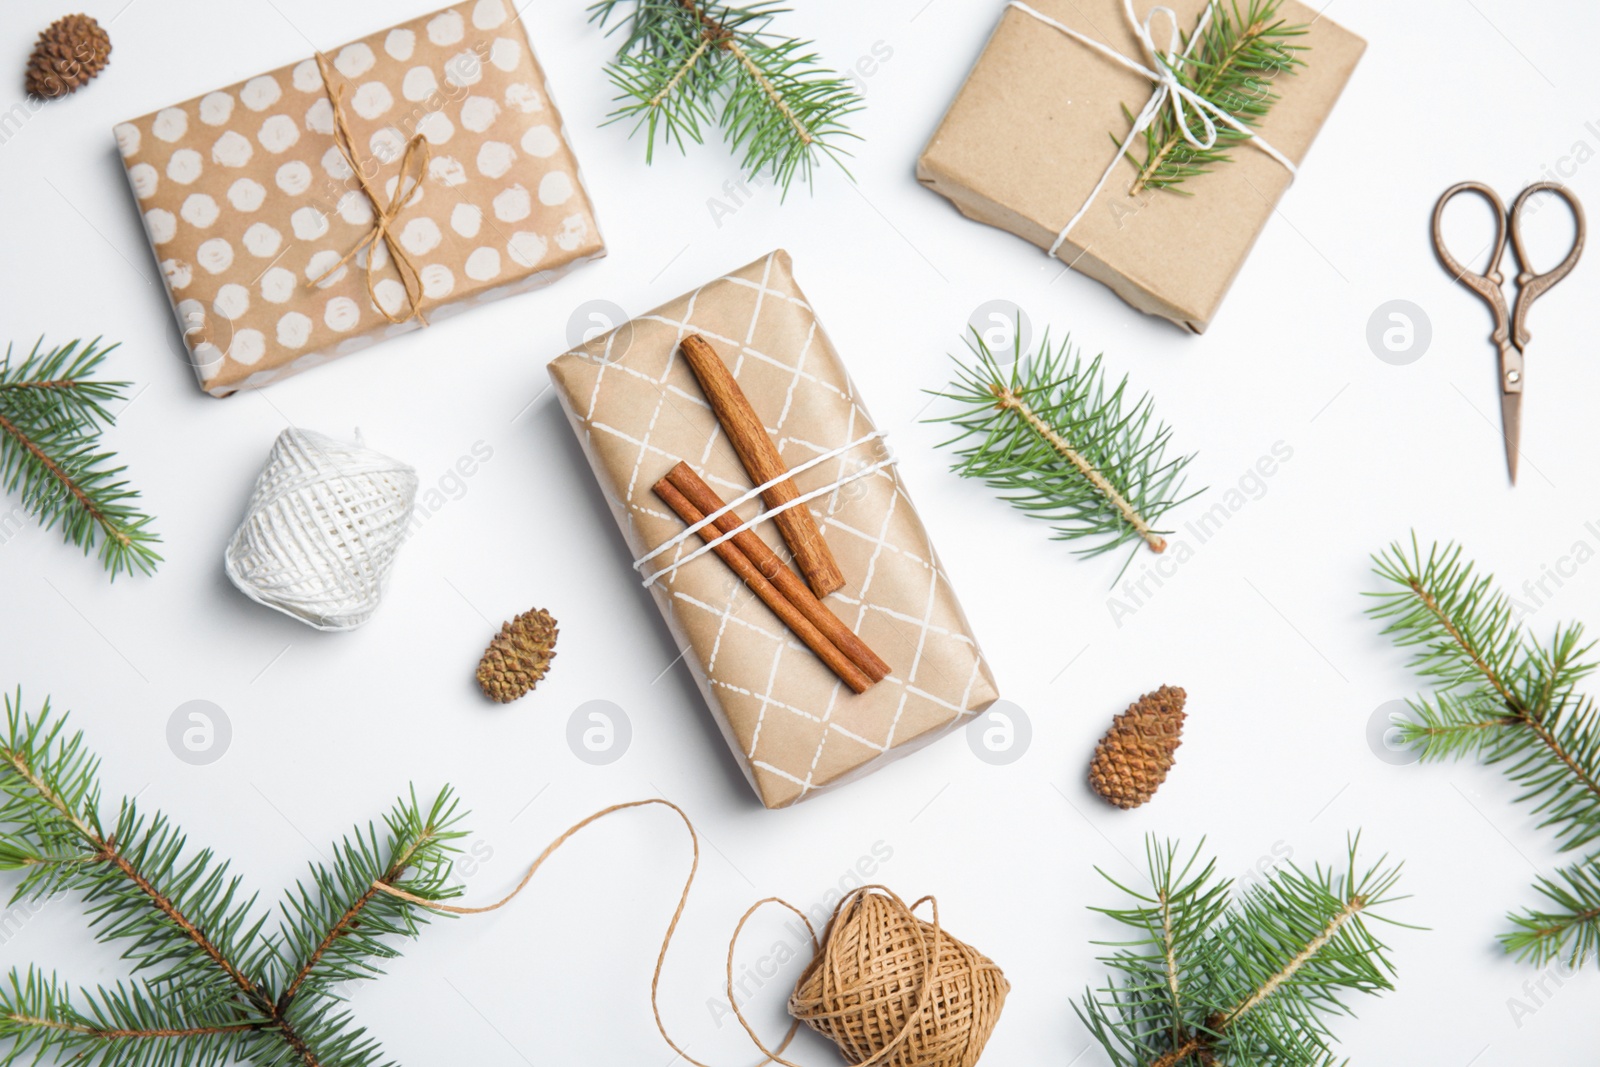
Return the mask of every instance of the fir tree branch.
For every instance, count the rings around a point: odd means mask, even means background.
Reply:
[[[1149,395],[1129,404],[1125,397],[1126,380],[1110,385],[1098,356],[1086,363],[1067,342],[1053,348],[1047,335],[1036,354],[1023,353],[1018,332],[1011,367],[1003,367],[976,330],[967,342],[975,357],[973,365],[957,361],[958,373],[950,388],[933,394],[962,405],[958,412],[928,420],[953,424],[960,432],[943,444],[956,447],[956,472],[999,489],[1014,506],[1054,523],[1057,539],[1088,538],[1098,542],[1079,554],[1092,557],[1132,543],[1161,553],[1166,546],[1160,519],[1196,494],[1183,495],[1183,472],[1193,456],[1167,456],[1171,430],[1155,420]]]
[[[105,831],[99,813],[98,761],[46,704],[36,716],[24,713],[19,696],[6,698],[6,736],[0,740],[0,868],[24,872],[16,897],[39,898],[64,889],[79,892],[89,905],[90,926],[101,941],[123,943],[136,972],[154,973],[138,983],[83,992],[85,1007],[75,1007],[66,987],[36,971],[12,974],[8,988],[0,988],[0,1065],[38,1059],[48,1054],[99,1067],[215,1067],[245,1061],[263,1067],[377,1067],[382,1048],[340,1008],[334,982],[381,973],[374,961],[395,956],[391,935],[414,936],[432,915],[390,895],[376,896],[372,881],[380,876],[421,899],[445,899],[458,891],[447,882],[460,813],[449,789],[426,808],[411,794],[386,817],[387,834],[358,827],[286,902],[281,934],[262,939],[264,920],[208,849],[186,855],[184,837],[161,815],[145,818],[125,799],[113,829]]]
[[[9,347],[0,366],[0,484],[19,495],[23,503],[47,529],[60,523],[65,540],[89,553],[98,546],[100,559],[113,580],[121,572],[152,572],[161,559],[153,546],[161,539],[146,528],[152,520],[131,504],[139,495],[116,477],[126,468],[109,466],[114,454],[98,451],[100,432],[114,421],[105,404],[122,396],[127,383],[94,380],[90,376],[114,347],[100,350],[98,339],[81,348],[78,340],[43,353],[41,340],[27,357],[16,363]]]
[[[1398,543],[1374,558],[1375,572],[1394,588],[1372,594],[1376,602],[1369,610],[1399,646],[1413,649],[1411,666],[1436,686],[1434,693],[1410,702],[1417,720],[1401,727],[1401,737],[1429,760],[1475,756],[1488,764],[1500,764],[1508,778],[1523,788],[1517,800],[1531,803],[1543,827],[1554,827],[1558,847],[1567,852],[1600,842],[1600,709],[1576,688],[1596,667],[1580,624],[1558,626],[1547,643],[1536,640],[1516,622],[1509,599],[1464,559],[1459,545],[1435,545],[1424,555],[1414,535],[1409,551]],[[1565,955],[1576,967],[1600,949],[1600,857],[1592,855],[1535,883],[1551,907],[1510,914],[1511,930],[1499,939],[1517,957],[1542,963]]]
[[[1283,0],[1249,0],[1249,6],[1242,11],[1237,0],[1212,0],[1210,21],[1191,49],[1187,34],[1182,40],[1188,55],[1173,65],[1180,84],[1229,114],[1247,128],[1260,125],[1278,98],[1271,88],[1271,78],[1305,64],[1298,54],[1306,49],[1291,42],[1306,32],[1305,26],[1287,24],[1277,16]],[[1249,135],[1216,120],[1215,146],[1206,150],[1190,144],[1177,114],[1164,108],[1144,131],[1145,157],[1128,195],[1136,196],[1146,188],[1171,189],[1230,160],[1227,149],[1249,139]],[[1188,108],[1183,120],[1196,136],[1203,136],[1204,122]],[[1131,123],[1133,114],[1124,108],[1125,115]]]
[[[626,28],[626,36],[609,70],[620,104],[607,121],[631,120],[646,133],[646,162],[652,161],[657,137],[685,150],[687,141],[703,143],[702,124],[715,119],[731,149],[740,155],[742,169],[753,178],[768,173],[786,194],[796,177],[812,184],[815,164],[825,156],[842,166],[843,140],[854,137],[843,120],[862,106],[859,96],[842,77],[825,68],[809,43],[771,33],[771,20],[786,9],[762,0],[742,5],[694,0],[600,0],[589,7],[591,20],[603,26],[626,4],[632,11],[614,29]]]
[[[1357,867],[1354,838],[1344,868],[1270,872],[1263,883],[1234,897],[1230,883],[1216,880],[1212,862],[1194,874],[1198,849],[1179,873],[1175,871],[1176,845],[1146,842],[1153,891],[1140,894],[1107,878],[1136,901],[1130,908],[1095,908],[1135,931],[1135,941],[1105,942],[1118,950],[1103,959],[1114,979],[1096,995],[1092,990],[1073,1008],[1117,1067],[1178,1067],[1182,1064],[1248,1063],[1256,1067],[1312,1067],[1330,1063],[1328,1017],[1349,1013],[1343,998],[1350,992],[1376,993],[1392,988],[1387,946],[1372,934],[1369,921],[1393,922],[1374,911],[1401,899],[1392,893],[1400,872],[1381,858],[1368,868]]]

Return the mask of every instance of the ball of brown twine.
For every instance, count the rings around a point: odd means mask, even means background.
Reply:
[[[834,1042],[849,1064],[889,1067],[971,1067],[976,1063],[1001,1013],[1010,986],[995,962],[940,929],[936,901],[926,896],[909,907],[888,889],[871,885],[854,891],[841,902],[822,938],[822,947],[802,974],[788,1003],[791,1015]],[[913,912],[925,902],[932,906],[932,921],[920,919]]]

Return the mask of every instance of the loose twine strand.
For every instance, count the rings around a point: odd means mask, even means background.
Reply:
[[[941,930],[936,902],[930,895],[909,906],[883,885],[867,885],[854,890],[838,903],[820,940],[806,913],[783,899],[769,896],[751,905],[737,923],[729,943],[725,967],[726,995],[738,1021],[764,1058],[757,1067],[773,1062],[784,1067],[804,1067],[782,1057],[803,1022],[833,1040],[851,1063],[863,1067],[889,1063],[899,1067],[972,1067],[996,1022],[1009,986],[995,964]],[[737,943],[748,921],[769,903],[783,907],[801,919],[812,939],[813,955],[788,1002],[793,1021],[776,1049],[768,1048],[747,1019],[735,995],[733,972]],[[651,798],[612,805],[575,823],[542,851],[513,889],[497,902],[481,906],[454,905],[423,898],[379,880],[372,883],[375,890],[430,910],[457,915],[477,915],[501,909],[520,894],[547,859],[581,830],[613,813],[650,806],[665,807],[677,815],[690,833],[692,862],[657,956],[651,980],[651,1009],[659,1034],[680,1058],[694,1067],[712,1067],[688,1054],[667,1032],[657,998],[666,956],[685,909],[700,862],[699,837],[687,813],[666,799]],[[918,919],[913,912],[925,903],[931,906],[932,922]]]
[[[332,109],[334,142],[357,180],[361,192],[371,204],[375,217],[369,232],[337,262],[308,281],[315,286],[341,269],[364,250],[369,250],[365,273],[366,287],[373,304],[391,324],[399,324],[415,318],[428,325],[420,305],[424,296],[419,268],[393,232],[393,225],[420,187],[432,153],[426,138],[420,131],[410,138],[401,159],[394,192],[385,200],[373,186],[358,160],[343,104],[344,84],[336,85],[326,57],[320,51],[315,56]],[[374,276],[379,267],[376,252],[380,240],[392,258],[407,296],[407,309],[403,315],[394,315],[378,298]]]

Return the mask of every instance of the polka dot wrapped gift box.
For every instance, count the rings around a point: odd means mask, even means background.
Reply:
[[[548,284],[571,267],[605,253],[575,159],[524,29],[505,0],[471,0],[118,126],[115,132],[129,179],[201,386],[217,397],[259,385],[479,304]]]

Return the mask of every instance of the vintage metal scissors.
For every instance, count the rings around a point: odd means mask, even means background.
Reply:
[[[1440,260],[1456,280],[1479,294],[1490,306],[1496,324],[1491,339],[1498,348],[1503,426],[1508,467],[1512,483],[1516,483],[1521,425],[1521,403],[1525,380],[1525,356],[1529,338],[1526,322],[1531,304],[1572,272],[1584,248],[1586,229],[1584,212],[1576,196],[1562,184],[1541,181],[1522,190],[1508,210],[1494,190],[1483,183],[1468,181],[1450,187],[1439,199],[1433,215],[1433,241]],[[1532,197],[1545,190],[1559,195],[1573,212],[1575,228],[1574,244],[1564,260],[1547,273],[1532,273],[1521,233],[1522,212]],[[1441,224],[1445,207],[1457,194],[1475,193],[1492,204],[1497,222],[1492,254],[1483,274],[1473,273],[1456,260],[1446,247]],[[1514,305],[1508,310],[1500,266],[1509,240],[1519,269],[1516,279],[1518,290]]]

